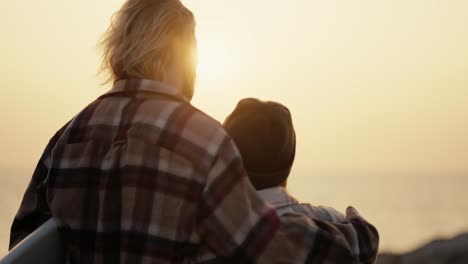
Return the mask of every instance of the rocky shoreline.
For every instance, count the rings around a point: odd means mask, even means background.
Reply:
[[[421,263],[428,264],[468,264],[468,232],[457,236],[451,239],[437,239],[413,251],[402,254],[383,253],[379,254],[376,264],[417,264]]]

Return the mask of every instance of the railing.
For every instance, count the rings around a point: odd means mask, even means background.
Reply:
[[[53,219],[49,219],[49,220],[28,236],[11,250],[0,262],[0,264],[60,264],[64,264],[63,247],[57,225]]]

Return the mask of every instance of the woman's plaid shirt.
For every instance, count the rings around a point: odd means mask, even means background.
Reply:
[[[49,218],[54,217],[58,222],[65,244],[67,260],[71,263],[190,263],[202,261],[202,255],[209,251],[218,257],[207,262],[266,263],[338,262],[345,263],[372,262],[377,252],[378,234],[374,227],[357,215],[350,218],[348,223],[339,225],[290,214],[279,219],[275,211],[258,197],[248,180],[238,151],[220,124],[190,105],[189,101],[177,90],[161,83],[149,80],[121,80],[107,93],[92,103],[55,134],[47,146],[37,166],[12,226],[10,246],[13,246]]]

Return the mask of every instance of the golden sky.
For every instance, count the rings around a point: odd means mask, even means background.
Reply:
[[[432,0],[352,1],[329,0],[325,1],[297,0],[288,2],[269,0],[208,1],[186,0],[187,4],[197,16],[201,66],[194,104],[220,120],[233,108],[238,99],[250,96],[281,101],[291,109],[298,134],[299,151],[296,170],[317,169],[350,172],[392,170],[467,172],[468,165],[468,44],[468,2],[463,0],[439,1]],[[0,133],[10,157],[0,161],[1,167],[28,166],[36,159],[52,132],[108,87],[101,87],[95,75],[99,62],[99,54],[95,47],[99,34],[106,28],[111,14],[121,5],[122,1],[97,1],[85,0],[72,2],[55,0],[6,1],[3,6],[4,13],[1,18],[1,84],[4,100],[0,112],[4,126]]]
[[[402,175],[423,174],[468,176],[468,1],[464,0],[357,0],[353,1],[343,0],[235,0],[185,0],[186,5],[194,11],[198,22],[197,33],[200,51],[200,67],[194,104],[220,121],[232,110],[239,99],[249,97],[280,101],[291,109],[298,137],[298,151],[291,186],[297,189],[311,177],[320,180],[320,175]],[[3,99],[0,108],[2,127],[0,134],[4,150],[0,163],[0,170],[6,175],[25,175],[17,185],[23,190],[44,147],[53,133],[88,103],[110,87],[100,87],[101,79],[95,76],[101,59],[95,46],[99,36],[107,27],[111,14],[121,6],[123,0],[85,0],[75,1],[53,0],[4,1],[0,18],[0,84]]]

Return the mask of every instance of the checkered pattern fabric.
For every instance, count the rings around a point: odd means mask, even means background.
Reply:
[[[376,256],[378,240],[377,230],[358,215],[352,216],[347,224],[339,226],[293,214],[279,218],[275,210],[260,198],[248,180],[239,154],[233,142],[219,123],[192,106],[178,90],[156,81],[128,79],[116,82],[113,88],[88,106],[56,133],[47,146],[32,177],[12,226],[10,247],[15,245],[50,217],[55,217],[65,243],[67,262],[72,263],[185,263],[204,262],[202,255],[208,251],[218,257],[205,261],[213,263],[312,263],[338,261],[349,263],[368,262]]]

